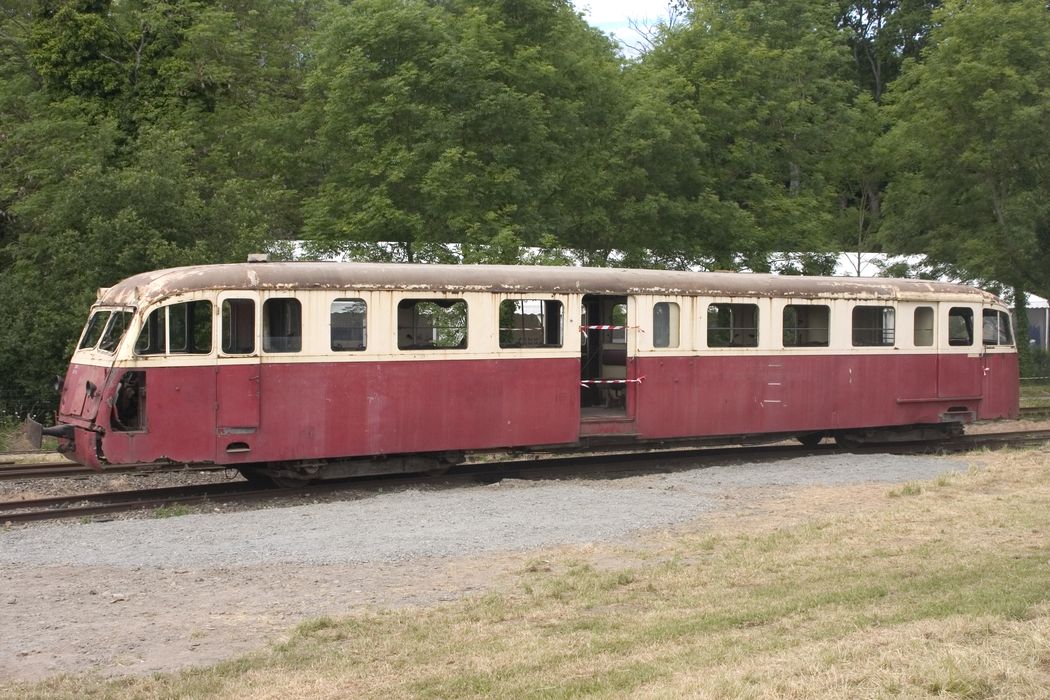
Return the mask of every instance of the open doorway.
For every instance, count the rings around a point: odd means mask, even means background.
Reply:
[[[620,417],[627,415],[628,401],[628,331],[627,298],[622,296],[585,295],[582,300],[581,345],[581,418]]]

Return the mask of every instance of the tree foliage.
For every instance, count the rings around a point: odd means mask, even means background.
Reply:
[[[1050,274],[1042,263],[1050,249],[1050,147],[1042,136],[1050,126],[1050,67],[1045,60],[1050,48],[1050,16],[1045,3],[1034,0],[995,2],[988,0],[953,0],[935,15],[936,26],[922,60],[909,63],[891,92],[893,125],[883,143],[894,170],[886,201],[885,237],[899,250],[924,253],[960,268],[970,277],[987,279],[1050,296]]]
[[[929,271],[948,270],[991,286],[1050,295],[1050,275],[1038,264],[1050,246],[1047,186],[1048,32],[1046,4],[1032,0],[691,0],[675,0],[672,19],[647,29],[642,54],[627,58],[613,41],[588,25],[566,0],[186,0],[8,0],[0,9],[0,367],[4,382],[35,390],[62,368],[95,290],[141,270],[190,263],[236,260],[263,247],[288,255],[304,238],[314,252],[368,259],[613,264],[676,268],[741,268],[799,273],[831,271],[836,250],[924,253]]]
[[[0,123],[5,124],[0,144],[0,216],[4,267],[0,290],[4,321],[0,326],[0,368],[10,380],[30,387],[43,385],[68,353],[95,289],[145,269],[186,263],[232,259],[270,239],[289,235],[298,224],[293,192],[273,171],[273,151],[258,146],[297,101],[299,77],[302,59],[295,44],[272,30],[304,23],[294,3],[272,3],[261,16],[254,3],[215,6],[204,3],[113,3],[103,0],[73,0],[62,2],[25,2],[7,9],[0,20],[2,55],[0,74]]]
[[[407,252],[423,244],[461,243],[467,259],[518,261],[522,246],[536,246],[548,235],[570,242],[583,242],[607,232],[608,176],[602,171],[607,138],[622,108],[617,63],[609,40],[585,24],[566,4],[538,0],[474,3],[387,2],[364,0],[333,10],[317,43],[317,66],[308,79],[303,121],[308,124],[313,152],[310,158],[320,176],[316,189],[306,192],[304,233],[329,250],[343,250],[348,242],[398,241]]]
[[[738,259],[754,270],[768,269],[770,252],[781,250],[825,250],[831,245],[836,208],[835,178],[844,154],[839,150],[857,90],[849,75],[849,56],[844,38],[834,27],[835,4],[798,0],[770,3],[741,0],[696,3],[686,24],[670,32],[636,70],[642,98],[630,117],[638,121],[625,130],[624,157],[629,176],[623,196],[627,240],[643,225],[657,232],[659,249],[680,250],[687,259],[706,258],[719,267],[735,267]]]

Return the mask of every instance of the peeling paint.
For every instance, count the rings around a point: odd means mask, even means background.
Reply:
[[[143,305],[175,295],[194,291],[243,289],[260,290],[316,289],[343,290],[397,290],[457,293],[472,292],[520,293],[586,293],[616,295],[696,295],[745,298],[768,297],[822,299],[876,299],[920,301],[931,300],[999,304],[997,297],[975,288],[959,284],[903,279],[781,276],[766,274],[524,266],[331,263],[245,263],[175,268],[144,273],[131,277],[103,291],[98,303],[104,305]]]

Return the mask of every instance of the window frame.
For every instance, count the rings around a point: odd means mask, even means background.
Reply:
[[[462,351],[469,349],[471,320],[470,303],[466,294],[461,295],[437,296],[422,296],[416,295],[395,297],[396,302],[393,306],[394,314],[394,326],[395,342],[394,346],[398,352]],[[458,304],[463,304],[463,326],[433,326],[428,329],[436,336],[439,330],[462,329],[462,337],[456,345],[439,345],[435,344],[430,346],[415,344],[407,346],[402,344],[402,330],[407,327],[402,325],[401,320],[402,305],[411,302],[412,322],[411,329],[415,332],[421,327],[417,325],[418,315],[415,308],[420,304],[427,303],[443,309],[442,304],[448,304],[448,312]]]
[[[709,299],[701,299],[700,312],[701,321],[700,326],[702,330],[700,347],[711,349],[724,350],[755,349],[759,348],[762,340],[762,305],[756,301],[721,301]],[[734,326],[730,320],[730,326],[711,326],[711,307],[754,307],[754,326]],[[732,338],[734,329],[742,331],[754,330],[754,342],[747,344],[736,344],[732,342]],[[713,331],[730,331],[730,340],[723,344],[711,344],[712,331]],[[733,308],[728,308],[732,317]]]
[[[331,353],[357,353],[366,351],[368,347],[369,307],[369,300],[362,296],[355,297],[345,296],[340,296],[328,299],[328,311],[329,343],[328,348]],[[352,332],[359,329],[361,333],[361,347],[336,347],[335,331],[337,326],[333,323],[337,312],[333,310],[337,303],[352,304],[362,304],[363,312],[359,314],[351,311],[349,315],[351,321],[354,316],[361,315],[362,321],[361,326],[347,325],[344,330]],[[344,342],[350,343],[355,342],[351,339]]]
[[[920,304],[912,307],[912,346],[918,348],[936,347],[937,343],[937,307],[933,304]],[[928,329],[918,327],[919,317],[920,311],[928,311],[931,317],[930,321],[930,325]],[[918,340],[920,329],[924,332],[929,331],[930,338],[928,343],[919,343]]]
[[[112,315],[116,309],[110,308],[92,310],[84,327],[77,345],[77,351],[86,350],[92,350],[97,347],[109,324]],[[93,331],[97,327],[98,333],[91,345],[85,344],[89,335],[89,331]],[[105,316],[97,326],[94,321],[105,313]]]
[[[852,307],[850,314],[850,337],[852,348],[891,348],[896,347],[898,338],[897,317],[897,309],[894,305],[884,304],[857,304]],[[887,326],[883,324],[878,326],[858,327],[857,322],[857,312],[864,310],[881,310],[880,321],[884,321],[886,317],[886,311],[889,311],[892,324],[888,328],[889,333],[887,342]],[[878,335],[882,338],[881,342],[858,342],[858,330],[865,334]]]
[[[785,349],[814,348],[830,348],[833,334],[833,317],[831,304],[823,301],[814,301],[810,303],[806,300],[790,300],[782,306],[780,315],[781,329],[781,346]],[[787,343],[787,336],[790,331],[796,334],[800,333],[798,324],[791,328],[787,325],[787,311],[794,308],[810,310],[815,309],[824,309],[826,313],[827,326],[822,329],[827,333],[823,342],[814,342],[812,341]],[[801,327],[808,331],[813,331],[814,327]],[[820,330],[820,326],[815,329]]]
[[[261,305],[258,295],[244,292],[232,291],[218,296],[216,303],[218,310],[219,321],[218,326],[218,341],[216,349],[219,355],[226,357],[250,357],[258,355],[261,347],[260,336],[260,323]],[[252,348],[247,351],[226,351],[225,340],[226,324],[225,305],[231,302],[250,302],[252,306]]]
[[[953,348],[974,348],[977,338],[975,323],[975,315],[973,306],[957,305],[948,304],[948,313],[945,314],[945,321],[947,328],[947,332],[945,335],[945,341],[948,347]],[[969,343],[956,342],[957,340],[953,335],[952,318],[957,317],[962,318],[965,323],[968,314],[968,327]],[[960,315],[955,315],[955,311],[966,312]]]
[[[993,307],[982,308],[982,346],[985,348],[1002,348],[1007,347],[1011,348],[1016,347],[1015,333],[1012,324],[1012,319],[1009,313]],[[996,322],[996,337],[995,342],[989,342],[986,336],[986,324],[989,318],[989,314],[993,314]],[[1007,342],[1001,342],[1002,338],[1002,329],[1005,323]]]
[[[496,341],[499,350],[557,350],[565,347],[566,300],[550,297],[517,295],[511,296],[499,295],[495,304],[496,316]],[[516,344],[504,344],[504,333],[520,333],[523,339],[529,331],[539,330],[542,336],[542,342],[538,344],[527,344],[523,342]],[[524,305],[530,302],[541,304],[539,328],[526,328],[524,325],[526,316],[536,314],[526,314]],[[504,304],[522,304],[520,313],[514,313],[521,321],[521,327],[504,325]],[[558,310],[556,324],[548,322],[551,316],[548,312],[550,305],[557,305]],[[557,343],[550,342],[552,331],[556,331]],[[468,327],[469,325],[469,306],[468,308]]]
[[[116,353],[132,325],[134,320],[134,311],[126,308],[114,309],[106,323],[102,333],[95,346],[100,352],[112,355]],[[111,329],[118,318],[124,318],[124,326],[120,333],[110,347],[103,347],[103,342],[110,337]]]
[[[256,337],[261,340],[261,349],[264,354],[286,355],[304,352],[304,304],[297,296],[287,295],[275,296],[265,295],[260,306],[260,326]],[[287,304],[296,310],[291,316],[293,322],[297,322],[297,334],[293,333],[289,335],[274,335],[270,333],[270,316],[268,312],[271,304]],[[289,347],[282,349],[274,344],[275,340],[299,341],[295,344],[289,343]],[[285,316],[281,322],[286,322],[289,318]]]

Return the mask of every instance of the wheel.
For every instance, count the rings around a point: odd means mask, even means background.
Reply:
[[[834,438],[837,446],[844,449],[854,449],[860,447],[862,443],[856,437],[846,434],[844,435],[836,435]]]
[[[244,466],[240,466],[235,468],[242,475],[246,481],[255,486],[262,487],[271,487],[274,485],[269,476],[263,473],[257,467]]]
[[[821,442],[824,436],[823,433],[811,433],[795,437],[804,447],[811,449],[817,447]]]
[[[279,488],[283,489],[296,488],[302,488],[312,483],[313,479],[299,479],[273,475],[265,472],[257,467],[238,467],[237,469],[246,480],[255,486],[262,488]]]

